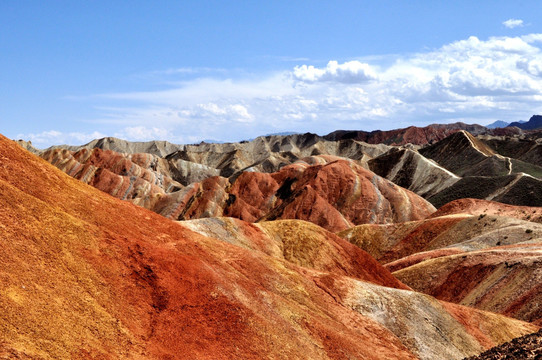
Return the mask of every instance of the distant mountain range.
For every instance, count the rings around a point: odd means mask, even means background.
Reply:
[[[542,128],[542,116],[540,115],[533,115],[528,122],[523,123],[521,122],[514,122],[509,125],[509,127],[513,127],[514,126],[524,130],[532,130]]]
[[[521,120],[514,122],[509,123],[501,120],[498,120],[486,126],[486,128],[491,129],[510,127],[515,127],[519,128],[523,130],[533,130],[537,129],[542,128],[542,115],[534,115],[527,121]]]

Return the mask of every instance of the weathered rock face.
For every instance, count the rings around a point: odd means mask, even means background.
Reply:
[[[171,173],[167,174],[184,185],[203,180],[207,177],[217,175],[228,177],[244,170],[267,172],[275,172],[283,166],[290,164],[301,158],[313,155],[330,155],[344,157],[363,162],[368,158],[377,156],[387,151],[389,147],[383,144],[373,145],[353,140],[337,141],[328,141],[315,134],[308,133],[283,136],[273,136],[259,137],[253,140],[236,143],[203,143],[195,145],[175,145],[163,141],[133,142],[112,138],[103,138],[81,146],[54,146],[45,151],[59,148],[74,151],[98,148],[104,150],[111,150],[124,154],[147,153],[167,160]],[[194,172],[199,173],[199,180],[189,176],[196,176]]]
[[[68,150],[55,149],[44,152],[41,156],[68,174],[115,197],[132,202],[172,219],[194,219],[203,217],[230,216],[252,222],[267,219],[301,219],[311,221],[333,231],[341,230],[359,223],[381,223],[420,219],[435,210],[431,205],[413,193],[400,188],[368,171],[354,161],[326,155],[309,157],[276,173],[244,172],[230,179],[218,176],[206,177],[203,181],[184,186],[166,174],[175,174],[180,160],[173,162],[148,154],[122,154],[111,151],[82,149],[74,153]],[[191,168],[184,168],[191,178],[198,177],[197,164],[189,162]]]
[[[82,146],[75,146],[63,145],[53,146],[45,150],[64,149],[76,152],[82,149],[92,149],[111,150],[115,152],[132,154],[139,153],[145,153],[154,155],[159,157],[163,157],[179,149],[179,145],[172,144],[166,141],[159,141],[155,140],[146,142],[133,142],[111,137],[105,137],[107,138],[96,139]]]
[[[421,219],[435,211],[433,206],[415,194],[399,187],[350,161],[327,157],[314,157],[307,160],[311,163],[317,162],[316,158],[324,162],[329,161],[323,165],[310,165],[304,161],[285,167],[278,172],[270,174],[251,172],[244,172],[231,183],[226,179],[218,177],[208,179],[194,187],[193,191],[186,192],[183,197],[168,197],[169,205],[154,210],[169,218],[182,220],[214,216],[229,216],[252,222],[279,219],[297,219],[310,221],[321,226],[330,231],[340,231],[356,224],[369,223],[387,223]]]
[[[326,233],[314,227],[291,223],[263,225],[257,230],[279,238],[274,242],[288,251],[283,259],[230,244],[200,233],[229,232],[229,228],[195,232],[144,209],[111,197],[70,177],[0,136],[0,227],[2,248],[0,294],[0,353],[3,357],[20,358],[88,359],[95,358],[142,358],[255,359],[268,357],[280,359],[407,359],[462,358],[535,330],[535,326],[508,318],[438,301],[406,290],[379,265],[360,251],[343,271],[358,277],[342,276],[334,270],[335,261],[349,253],[348,246],[335,239],[323,245]],[[319,244],[337,250],[329,257],[314,249],[308,253],[297,249]],[[248,228],[242,232],[251,245],[257,243]],[[290,231],[296,232],[298,238],[290,238]],[[330,267],[330,272],[315,269]],[[297,266],[296,261],[309,267]]]

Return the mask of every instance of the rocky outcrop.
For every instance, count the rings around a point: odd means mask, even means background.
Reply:
[[[156,200],[167,193],[179,190],[183,186],[168,176],[168,165],[162,159],[150,154],[122,154],[110,150],[92,149],[84,149],[74,152],[64,149],[47,150],[40,156],[69,175],[102,191],[123,200],[130,200],[144,207],[151,207]]]
[[[515,359],[534,360],[542,358],[542,330],[539,330],[538,332],[514,339],[511,341],[493,348],[477,356],[470,357],[464,360],[496,360]]]
[[[201,181],[204,174],[220,175],[226,177],[245,170],[267,172],[275,172],[283,166],[290,164],[302,158],[313,155],[329,155],[345,157],[355,160],[364,161],[388,151],[389,147],[382,144],[374,145],[352,140],[338,141],[327,141],[318,135],[310,133],[287,135],[271,135],[257,138],[250,141],[243,141],[236,143],[205,143],[186,145],[175,145],[164,141],[132,142],[114,138],[105,138],[96,140],[81,146],[70,146],[64,145],[52,147],[46,150],[65,149],[75,152],[84,149],[95,149],[110,150],[124,154],[147,153],[166,159],[172,169],[178,169],[179,173],[171,174],[174,179],[186,185],[194,181],[186,176],[193,176],[194,171],[199,172]]]
[[[33,146],[31,141],[27,141],[20,139],[16,141],[21,147],[35,154],[38,154],[38,156],[41,152],[42,151],[38,149]]]
[[[439,299],[484,310],[493,312],[542,325],[542,310],[538,307],[542,297],[542,268],[542,238],[507,246],[503,245],[491,248],[467,252],[460,252],[443,256],[433,256],[433,252],[424,253],[424,259],[410,266],[405,267],[392,273],[397,277],[415,290],[434,296]],[[394,267],[398,264],[391,263],[389,267]],[[402,259],[405,264],[409,259]]]
[[[210,144],[186,145],[178,151],[169,155],[167,159],[171,161],[178,159],[204,165],[218,170],[220,175],[224,177],[229,177],[244,171],[275,172],[284,166],[306,157],[314,155],[329,155],[349,158],[353,160],[364,161],[388,151],[389,147],[382,145],[372,145],[352,140],[333,142],[327,141],[315,134],[307,133],[284,136],[275,136],[259,137],[249,142],[221,144]]]
[[[308,246],[324,241],[322,235],[314,234],[315,240],[289,237],[289,231],[303,231],[310,237],[313,230],[287,225],[264,230],[279,237],[291,261],[233,245],[192,231],[145,209],[118,200],[72,178],[0,136],[0,230],[2,234],[0,317],[0,353],[3,357],[72,359],[117,358],[175,359],[180,358],[216,359],[246,358],[309,359],[432,359],[437,358],[458,359],[475,354],[516,337],[535,331],[537,327],[524,322],[443,302],[408,290],[391,278],[384,268],[360,253],[357,278],[314,269],[335,263],[315,249],[305,259],[296,248],[297,241]],[[341,242],[332,240],[329,246],[343,253]],[[310,267],[294,265],[299,260]],[[358,267],[352,261],[348,272]]]

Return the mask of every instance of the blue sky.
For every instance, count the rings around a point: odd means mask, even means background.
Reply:
[[[338,129],[383,129],[459,121],[486,124],[498,119],[509,121],[524,119],[542,111],[542,2],[535,1],[227,1],[56,1],[5,0],[0,3],[0,132],[8,137],[30,139],[38,148],[60,143],[81,144],[98,137],[114,136],[132,140],[163,139],[178,143],[189,143],[209,139],[234,141],[274,132],[291,131],[325,133]]]

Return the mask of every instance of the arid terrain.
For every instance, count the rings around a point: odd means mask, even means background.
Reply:
[[[113,138],[98,139],[82,146],[57,146],[44,150],[0,136],[0,279],[0,358],[12,359],[265,359],[461,359],[488,353],[538,354],[542,321],[542,158],[539,132],[515,127],[493,129],[459,123],[373,132],[337,131],[322,137],[314,134],[272,135],[238,143],[177,145],[162,141],[135,143]]]

